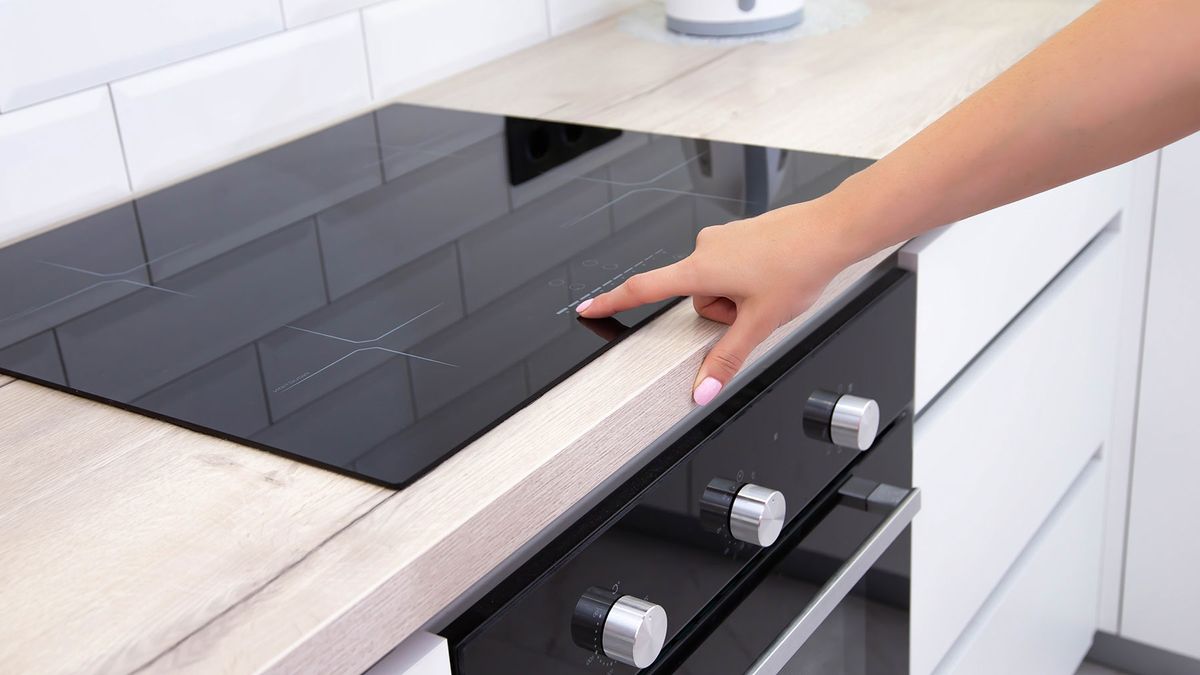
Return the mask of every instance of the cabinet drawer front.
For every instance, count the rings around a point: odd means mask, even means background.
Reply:
[[[1096,627],[1104,489],[1104,466],[1099,459],[1090,462],[1081,476],[938,669],[938,674],[1003,675],[1015,673],[1073,674],[1090,647]]]
[[[912,674],[921,675],[932,670],[978,610],[1105,437],[1111,396],[1116,325],[1110,303],[1119,283],[1120,259],[1116,235],[1105,231],[996,341],[917,421],[914,437],[913,482],[925,491],[925,505],[913,528],[912,625]]]
[[[917,341],[914,410],[921,411],[1070,261],[1123,207],[1129,193],[1130,167],[1123,165],[966,220],[921,237],[906,245],[900,252],[900,265],[918,272]]]

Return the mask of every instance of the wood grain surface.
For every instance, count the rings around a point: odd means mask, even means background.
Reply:
[[[682,303],[619,345],[410,487],[397,493],[24,382],[0,383],[0,619],[0,672],[360,672],[470,587],[692,409],[689,382],[719,330]],[[1004,3],[874,0],[866,22],[840,32],[786,43],[717,48],[667,45],[627,35],[616,20],[597,24],[412,94],[409,101],[851,155],[877,156],[894,147],[1091,4],[1083,0],[1010,0]],[[843,272],[811,311],[817,311],[891,252],[883,252]],[[776,332],[768,344],[777,344],[804,322],[808,314]]]
[[[1002,3],[950,0],[872,0],[865,21],[835,32],[786,41],[723,46],[658,42],[625,28],[620,18],[608,20],[547,44],[511,55],[404,97],[406,101],[602,125],[876,159],[891,151],[1095,3],[1090,0],[1008,0]]]

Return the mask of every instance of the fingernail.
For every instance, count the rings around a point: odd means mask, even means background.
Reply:
[[[696,404],[703,406],[708,404],[718,395],[721,390],[723,385],[716,379],[712,377],[706,377],[695,389],[693,393],[693,398]]]
[[[576,313],[581,313],[585,311],[589,307],[593,304],[594,298],[590,298],[581,302],[576,308]]]

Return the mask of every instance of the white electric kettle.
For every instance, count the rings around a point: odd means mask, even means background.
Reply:
[[[784,29],[794,26],[802,20],[804,0],[666,0],[665,6],[668,28],[677,32],[695,35],[712,36],[738,36]]]

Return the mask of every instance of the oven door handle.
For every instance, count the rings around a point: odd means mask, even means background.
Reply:
[[[780,634],[747,671],[748,675],[772,675],[779,672],[865,575],[868,571],[911,523],[921,507],[921,493],[917,487],[906,492],[884,520],[873,530],[864,543],[838,570],[801,612]]]

